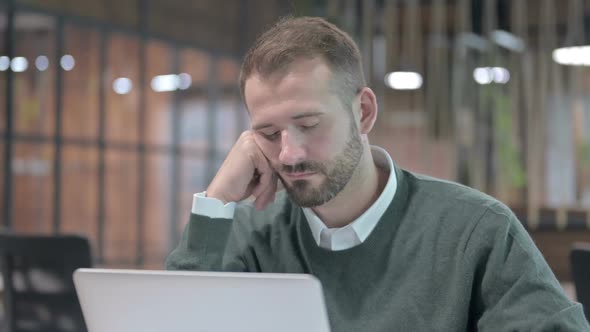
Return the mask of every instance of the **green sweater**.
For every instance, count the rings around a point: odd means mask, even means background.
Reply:
[[[398,186],[394,199],[373,231],[363,243],[347,250],[331,251],[319,247],[316,243],[301,208],[292,203],[285,194],[279,195],[273,205],[259,212],[249,202],[237,205],[234,220],[214,219],[192,214],[178,246],[167,259],[167,269],[293,273],[307,273],[316,276],[322,283],[333,332],[364,331],[590,331],[581,306],[568,299],[545,261],[520,223],[508,208],[496,200],[470,188],[397,169]]]

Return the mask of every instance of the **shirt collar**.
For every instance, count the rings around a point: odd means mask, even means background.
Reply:
[[[351,227],[362,244],[370,234],[391,203],[397,188],[397,180],[393,161],[389,154],[382,148],[375,146],[371,146],[371,151],[375,164],[380,168],[389,171],[389,177],[385,187],[380,195],[374,203],[364,213],[351,223],[341,228],[331,230],[334,234]],[[320,245],[320,235],[323,229],[327,229],[326,225],[320,219],[311,208],[302,208],[311,230],[313,236],[317,244]]]

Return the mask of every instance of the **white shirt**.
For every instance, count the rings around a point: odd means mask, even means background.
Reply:
[[[397,181],[393,161],[387,152],[383,149],[372,145],[371,150],[375,164],[380,168],[389,171],[389,177],[386,185],[376,201],[364,213],[351,223],[341,228],[328,228],[310,208],[303,208],[303,211],[312,232],[313,237],[318,245],[324,248],[335,251],[348,249],[360,244],[365,241],[377,224],[391,203],[397,188]],[[214,198],[206,197],[206,192],[194,194],[192,208],[192,213],[205,216],[212,218],[218,218],[233,219],[236,202],[230,202],[224,205],[222,201]]]

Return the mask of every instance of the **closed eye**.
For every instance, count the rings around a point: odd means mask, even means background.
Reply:
[[[281,132],[277,131],[276,132],[268,134],[263,132],[260,132],[262,136],[266,139],[270,141],[274,141],[279,138]]]
[[[318,126],[318,123],[311,125],[301,125],[299,126],[300,130],[304,132],[312,129]]]

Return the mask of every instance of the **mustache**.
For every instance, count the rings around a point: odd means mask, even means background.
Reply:
[[[322,164],[317,162],[307,161],[306,162],[302,162],[295,165],[283,165],[281,166],[281,170],[285,173],[293,173],[314,172],[318,172],[322,173],[324,172],[324,168]]]

